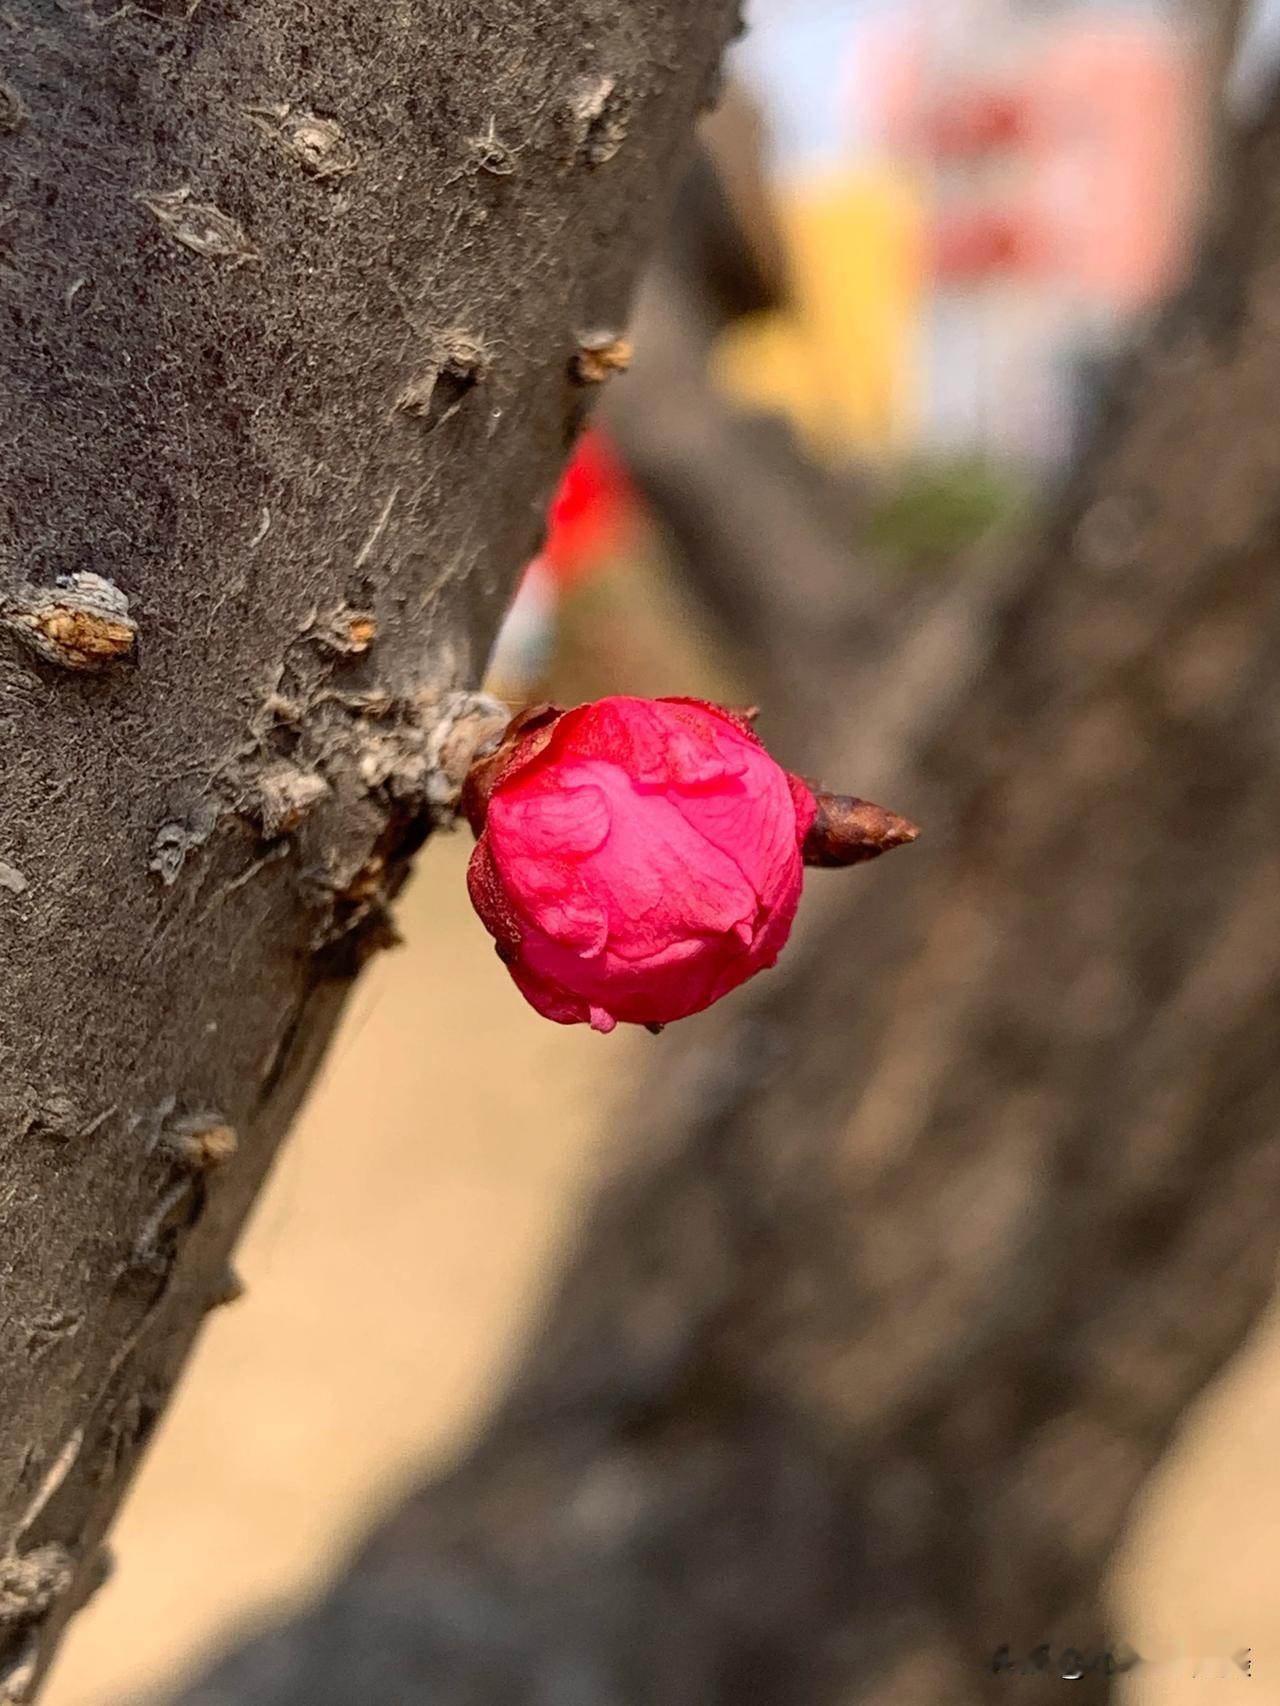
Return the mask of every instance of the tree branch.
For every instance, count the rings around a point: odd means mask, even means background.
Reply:
[[[320,1058],[359,962],[388,936],[387,910],[439,799],[438,747],[458,684],[476,680],[514,573],[534,549],[547,496],[584,410],[571,369],[581,333],[624,323],[629,292],[736,8],[608,1],[378,7],[351,0],[56,7],[16,0],[0,19],[0,464],[6,501],[0,577],[0,1232],[5,1278],[0,1334],[0,1701],[28,1699],[66,1617],[94,1580],[94,1553],[206,1310],[227,1292],[227,1252]]]

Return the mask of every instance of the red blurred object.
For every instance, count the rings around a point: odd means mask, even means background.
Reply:
[[[1026,97],[1011,91],[974,89],[962,92],[939,104],[924,117],[923,144],[932,155],[939,158],[972,156],[1020,147],[1028,141],[1032,129],[1030,105]]]
[[[548,535],[541,556],[559,587],[571,585],[622,544],[637,518],[638,502],[635,491],[615,450],[601,428],[591,427],[583,434],[548,509]]]
[[[932,233],[934,270],[937,277],[948,283],[978,282],[1001,276],[1024,275],[1036,269],[1045,257],[1042,235],[1024,214],[1008,210],[986,209],[940,217]]]

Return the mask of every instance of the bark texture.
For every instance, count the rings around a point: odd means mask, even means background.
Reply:
[[[589,395],[572,375],[579,338],[623,326],[632,283],[735,17],[732,0],[499,0],[371,5],[362,0],[13,1],[0,12],[0,1499],[0,1701],[28,1698],[66,1616],[93,1582],[97,1545],[206,1310],[227,1294],[226,1258],[365,954],[388,938],[387,907],[432,819],[450,691],[475,682],[515,571],[537,546],[545,504]]]
[[[1243,149],[1222,223],[1191,284],[1120,375],[1094,444],[1039,546],[955,592],[882,668],[857,678],[858,704],[823,739],[827,778],[889,800],[926,826],[919,847],[818,894],[798,950],[740,1000],[659,1039],[629,1167],[603,1193],[551,1318],[476,1450],[382,1527],[315,1613],[248,1646],[184,1697],[184,1706],[335,1706],[353,1699],[460,1706],[562,1703],[940,1706],[1061,1698],[1061,1680],[991,1674],[994,1651],[1106,1647],[1106,1566],[1133,1499],[1189,1404],[1237,1347],[1272,1292],[1280,1232],[1280,930],[1280,574],[1280,427],[1280,107]],[[1072,1698],[1104,1701],[1113,1685],[1095,1672]]]

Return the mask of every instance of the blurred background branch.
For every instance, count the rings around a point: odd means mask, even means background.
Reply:
[[[860,480],[838,477],[802,450],[786,417],[747,413],[733,405],[712,382],[709,369],[715,344],[727,327],[743,317],[783,308],[790,302],[784,243],[766,189],[760,118],[741,89],[731,86],[684,183],[661,253],[649,271],[636,314],[635,334],[640,356],[626,384],[607,399],[604,418],[644,499],[679,562],[681,579],[700,599],[755,692],[785,710],[797,736],[825,716],[836,671],[844,683],[855,660],[882,656],[910,599],[908,584],[886,574],[860,542]]]

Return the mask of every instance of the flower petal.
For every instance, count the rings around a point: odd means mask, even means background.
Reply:
[[[603,790],[591,784],[559,786],[554,776],[543,775],[497,790],[491,799],[486,834],[492,844],[494,862],[506,896],[511,897],[517,914],[550,936],[589,956],[600,953],[607,939],[609,923],[608,907],[583,876],[582,862],[607,839],[610,828],[609,806]]]
[[[740,742],[724,738],[733,725],[689,701],[648,700],[614,695],[568,713],[557,727],[555,746],[564,753],[588,759],[604,760],[620,766],[639,789],[699,786],[739,773],[744,766]]]

